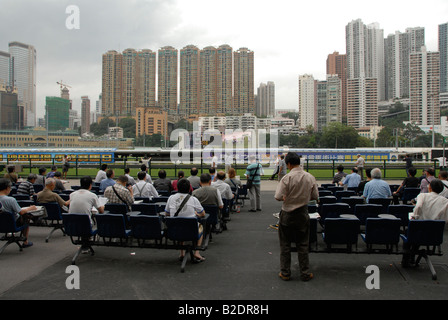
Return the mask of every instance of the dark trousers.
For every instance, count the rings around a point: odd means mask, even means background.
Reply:
[[[284,276],[291,276],[291,243],[296,243],[301,276],[305,276],[309,274],[309,243],[310,221],[308,211],[308,207],[305,206],[290,212],[281,211],[280,215],[278,231],[280,244],[280,265],[281,271]]]

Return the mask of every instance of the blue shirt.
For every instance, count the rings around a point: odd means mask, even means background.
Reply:
[[[103,180],[102,180],[100,184],[99,190],[104,192],[107,187],[115,185],[116,182],[112,179],[111,178],[107,178]]]
[[[390,197],[392,196],[391,192],[390,187],[386,181],[379,179],[373,179],[367,183],[366,184],[364,190],[363,195],[366,199],[367,203],[369,202],[369,199],[386,198]]]
[[[359,183],[361,182],[361,178],[359,174],[355,173],[354,173],[347,175],[345,178],[344,185],[347,185],[347,187],[358,187]]]
[[[22,210],[20,206],[18,204],[15,198],[7,196],[0,196],[0,202],[2,206],[2,209],[0,210],[14,214],[15,218],[16,221],[20,216],[19,212]]]

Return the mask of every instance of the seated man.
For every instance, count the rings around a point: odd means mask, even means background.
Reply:
[[[191,174],[188,178],[188,179],[190,182],[192,188],[194,189],[198,189],[200,186],[200,177],[197,176],[198,172],[198,170],[197,168],[193,168],[190,170],[190,174]]]
[[[104,195],[108,200],[108,203],[115,204],[126,204],[128,208],[128,211],[131,211],[131,207],[134,202],[133,190],[131,186],[127,187],[126,186],[128,182],[128,178],[124,175],[118,177],[116,184],[113,185],[106,188]]]
[[[34,184],[38,184],[43,186],[44,187],[45,187],[45,183],[46,171],[47,171],[45,167],[41,167],[40,169],[39,167],[39,174],[38,174],[35,182],[34,183]]]
[[[189,191],[191,186],[189,181],[186,179],[181,179],[178,183],[178,193],[170,196],[167,202],[165,210],[167,216],[174,216],[177,212],[179,217],[205,217],[205,212],[201,204],[198,199],[194,197],[189,195]],[[194,255],[194,262],[201,262],[205,260],[205,258],[201,256],[198,250],[195,250]],[[181,249],[179,260],[183,260],[185,252]],[[198,233],[202,233],[202,225],[198,225]],[[203,236],[202,235],[198,241],[197,246],[201,245]],[[186,198],[187,197],[189,199],[185,202],[183,207],[181,209],[181,205]]]
[[[358,170],[355,166],[353,169],[352,167],[352,173],[346,176],[344,181],[339,181],[339,185],[342,186],[347,186],[347,188],[356,188],[358,187],[360,182],[361,182],[361,177],[358,173]]]
[[[364,189],[363,196],[366,200],[368,204],[370,199],[387,198],[392,196],[389,184],[385,181],[381,179],[381,171],[378,167],[374,169],[372,169],[371,174],[372,180],[366,184]]]
[[[443,220],[448,222],[448,199],[440,195],[445,187],[442,181],[438,179],[432,179],[428,187],[428,193],[420,193],[416,199],[416,204],[412,213],[409,219],[422,220]],[[403,246],[403,251],[402,266],[407,267],[411,266],[413,258],[411,255],[411,251],[415,251],[419,248],[413,248],[408,244],[406,242]]]
[[[180,170],[177,175],[178,175],[178,179],[173,181],[172,184],[174,192],[175,191],[179,190],[177,189],[177,185],[178,181],[179,181],[185,177],[185,175],[184,171]],[[190,192],[194,191],[193,190],[190,183]]]
[[[134,178],[130,175],[130,168],[125,168],[124,171],[125,174],[128,178],[128,184],[132,186],[136,184],[136,182]]]
[[[203,206],[208,205],[214,205],[222,209],[223,207],[223,203],[221,195],[218,189],[211,187],[211,176],[207,173],[203,173],[200,178],[201,187],[193,191],[192,195],[200,201]]]
[[[99,190],[103,192],[110,186],[112,186],[116,183],[114,179],[114,171],[111,169],[110,169],[106,171],[106,179],[103,179],[100,184]]]
[[[234,198],[234,195],[229,185],[224,181],[226,178],[226,173],[223,171],[219,171],[217,174],[217,180],[214,182],[212,182],[211,186],[217,188],[220,192],[223,199],[230,200]]]
[[[144,171],[140,171],[137,176],[138,180],[138,181],[132,188],[134,196],[135,197],[145,198],[149,198],[150,200],[154,197],[159,197],[159,195],[157,191],[153,185],[147,181],[146,180],[146,172]]]
[[[70,202],[70,200],[66,201],[63,200],[58,194],[53,192],[56,186],[56,183],[55,178],[48,178],[45,182],[45,187],[42,191],[37,194],[37,202],[40,203],[44,203],[57,202],[64,211],[68,211],[67,207],[69,206]]]
[[[165,170],[161,169],[160,171],[159,169],[158,175],[159,179],[155,180],[153,184],[156,190],[161,191],[166,191],[170,193],[173,189],[172,183],[170,179],[166,178],[167,174]]]
[[[102,163],[101,168],[98,172],[94,181],[94,182],[99,183],[101,183],[101,181],[107,178],[106,171],[108,166],[107,164],[103,164]]]
[[[26,195],[30,196],[30,197],[35,194],[35,192],[33,184],[35,183],[37,176],[37,175],[32,173],[28,176],[27,180],[21,183],[20,184],[17,190],[17,194]]]
[[[332,183],[338,185],[339,185],[339,182],[343,181],[347,175],[344,171],[344,166],[340,165],[337,167],[337,171],[338,171],[333,178]]]
[[[69,213],[78,213],[85,214],[89,215],[92,225],[92,209],[94,208],[100,213],[104,213],[104,206],[100,206],[98,196],[90,191],[92,187],[93,182],[91,176],[85,176],[80,179],[80,189],[71,193],[70,196],[70,200]]]
[[[5,178],[0,178],[0,203],[2,206],[2,211],[12,213],[16,221],[16,226],[18,227],[22,226],[28,222],[29,218],[28,212],[37,210],[35,205],[25,208],[21,208],[18,204],[15,198],[8,196],[10,194],[12,185],[10,180]],[[22,247],[26,248],[32,246],[33,244],[32,242],[28,241],[29,227],[23,230],[23,235],[26,239],[23,243]]]
[[[11,181],[12,185],[13,184],[17,183],[18,179],[18,175],[15,172],[15,166],[11,166],[7,167],[7,173],[3,177]]]
[[[64,191],[65,189],[64,185],[61,179],[62,179],[62,173],[58,171],[56,172],[55,173],[54,177],[56,185],[54,191]]]
[[[402,183],[399,187],[393,194],[394,204],[397,204],[396,205],[400,203],[399,201],[403,196],[405,187],[406,188],[417,188],[419,185],[419,179],[415,177],[417,171],[414,167],[410,167],[412,168],[407,169],[408,177],[405,178]]]

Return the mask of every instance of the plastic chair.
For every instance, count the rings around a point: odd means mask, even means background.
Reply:
[[[160,245],[164,234],[162,227],[161,219],[159,216],[149,215],[139,215],[135,216],[131,216],[130,221],[131,233],[132,237],[136,239],[139,246],[145,247],[145,240],[154,240],[156,245]]]
[[[353,191],[349,190],[345,190],[343,191],[337,191],[336,190],[335,195],[337,199],[337,202],[341,202],[341,198],[346,197],[356,196],[356,193]]]
[[[23,246],[19,243],[27,240],[23,235],[23,231],[28,227],[27,223],[17,228],[15,217],[14,214],[7,212],[0,212],[0,233],[4,233],[6,235],[1,239],[7,243],[0,248],[0,255],[10,244],[15,243],[19,246],[19,251],[23,251]],[[19,236],[14,235],[20,232]]]
[[[153,203],[142,203],[138,204],[132,204],[132,211],[135,212],[140,212],[141,215],[146,215],[157,216],[159,212],[159,207],[157,204]]]
[[[366,223],[367,218],[378,218],[381,213],[382,215],[383,211],[383,206],[378,204],[359,204],[355,206],[355,209],[354,213],[356,217],[360,220],[361,224],[361,225],[365,225]]]
[[[413,212],[414,206],[412,205],[408,205],[403,204],[399,205],[389,205],[388,210],[388,215],[392,215],[401,220],[401,225],[403,229],[403,231],[405,231],[409,223],[409,212]]]
[[[364,204],[365,200],[363,197],[359,197],[356,196],[352,197],[342,197],[341,199],[341,203],[345,203],[349,204],[351,213],[354,214],[355,206],[358,204]]]
[[[76,265],[76,260],[79,255],[83,249],[87,248],[93,257],[94,251],[92,245],[95,241],[97,230],[92,230],[91,221],[89,215],[78,213],[80,214],[73,213],[69,214],[64,212],[62,215],[64,228],[67,235],[70,236],[71,242],[75,245],[80,245],[80,247],[75,255],[72,260],[72,265]],[[93,237],[93,241],[89,239]]]
[[[393,200],[392,198],[377,198],[375,199],[369,199],[369,204],[379,204],[383,206],[383,213],[386,214],[388,210],[389,204],[390,206]]]
[[[408,204],[408,202],[417,197],[421,191],[420,188],[404,188],[402,199],[403,204]]]
[[[333,245],[346,245],[346,252],[351,254],[352,250],[352,246],[355,245],[357,249],[358,236],[360,231],[360,221],[357,219],[333,218],[327,218],[325,224],[325,229],[322,235],[324,241],[327,245],[327,250],[331,251]]]
[[[57,230],[61,230],[62,231],[64,236],[66,235],[64,228],[61,208],[58,203],[54,202],[50,202],[52,203],[39,203],[38,205],[45,207],[47,213],[47,217],[44,217],[43,220],[45,220],[51,223],[47,226],[54,227],[46,238],[44,242],[48,242],[53,233]]]
[[[333,196],[333,192],[332,192],[329,190],[321,190],[317,192],[319,193],[319,198],[329,196]]]
[[[334,196],[325,196],[327,197],[323,197],[319,198],[318,211],[320,215],[321,210],[323,205],[328,204],[336,203],[337,202],[337,198]]]
[[[437,280],[437,275],[429,256],[434,255],[442,255],[441,249],[440,247],[443,242],[443,238],[445,225],[445,221],[427,220],[410,220],[406,235],[401,235],[402,238],[405,244],[409,246],[413,255],[418,254],[416,262],[417,267],[423,257],[426,260],[431,272],[433,280]],[[421,246],[426,247],[426,249],[420,249]],[[435,252],[437,247],[437,253]]]
[[[128,206],[125,204],[107,203],[105,205],[105,211],[107,211],[110,213],[115,214],[119,214],[126,215],[128,211]]]
[[[120,239],[119,245],[122,246],[127,243],[128,238],[132,231],[126,229],[126,223],[125,219],[123,215],[111,214],[98,214],[96,216],[98,236],[102,238],[105,245],[111,246],[115,246],[119,243],[111,241],[114,239]],[[106,238],[109,238],[109,241],[106,241]]]
[[[197,245],[198,241],[202,235],[202,233],[199,233],[198,222],[197,218],[175,217],[166,217],[165,220],[167,228],[165,232],[167,239],[174,241],[178,248],[187,251],[183,259],[181,266],[181,272],[184,272],[187,258],[188,253],[192,261],[194,260],[194,250],[198,250]]]
[[[349,205],[345,203],[334,203],[330,204],[324,204],[321,208],[320,216],[321,216],[320,220],[318,221],[320,222],[323,227],[325,224],[326,219],[331,218],[339,218],[341,215],[346,214],[350,214],[351,210]]]
[[[366,221],[365,233],[361,234],[362,238],[366,244],[369,253],[373,251],[373,245],[386,245],[386,249],[387,253],[391,253],[391,249],[394,245],[396,248],[396,253],[398,253],[398,245],[400,238],[400,234],[401,220],[397,218],[396,219],[376,218],[368,218]]]

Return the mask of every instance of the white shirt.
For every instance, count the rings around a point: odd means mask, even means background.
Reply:
[[[155,197],[159,197],[159,195],[157,191],[154,186],[150,183],[146,181],[142,180],[140,180],[131,188],[133,188],[133,192],[134,198],[137,197],[150,198]]]
[[[135,179],[131,176],[128,174],[126,174],[124,175],[128,177],[128,184],[132,185],[132,186],[136,184]]]
[[[70,194],[70,202],[69,209],[68,213],[75,213],[88,214],[91,220],[92,209],[94,208],[98,209],[101,206],[97,195],[85,189],[81,189],[76,191],[75,191]],[[92,219],[91,222],[92,224]]]
[[[448,222],[448,199],[434,192],[429,193],[421,193],[418,195],[416,200],[417,202],[412,214],[409,217],[418,220],[443,220]]]
[[[102,170],[99,170],[94,181],[98,183],[107,178],[106,172]]]
[[[364,167],[365,162],[364,158],[360,157],[359,157],[356,162],[356,166],[359,167]]]
[[[212,182],[211,186],[217,189],[220,193],[222,198],[225,199],[230,200],[233,198],[233,194],[230,185],[221,180],[217,180],[216,182]]]
[[[442,197],[448,198],[448,181],[446,180],[442,180],[442,181],[445,186],[443,190],[439,195],[444,196]]]
[[[217,156],[213,156],[212,160],[211,161],[211,166],[212,168],[216,168],[218,164],[218,160]]]
[[[182,217],[196,217],[196,213],[200,213],[204,211],[203,207],[197,198],[192,195],[177,216]],[[178,193],[169,197],[165,208],[165,212],[169,213],[171,217],[174,216],[183,201],[188,194]]]

